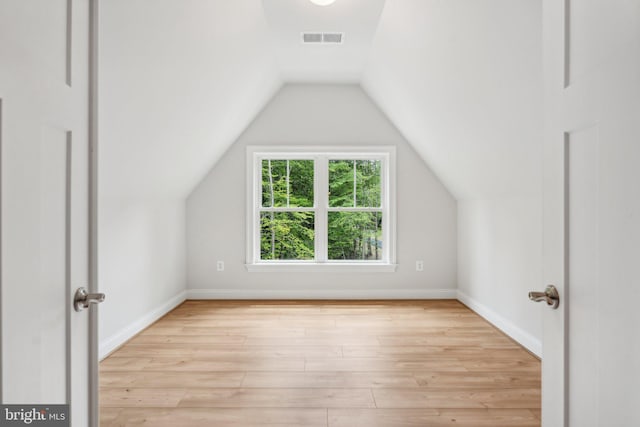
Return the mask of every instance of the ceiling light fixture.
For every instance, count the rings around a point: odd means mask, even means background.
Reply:
[[[309,0],[313,3],[319,6],[327,6],[335,2],[337,0]]]

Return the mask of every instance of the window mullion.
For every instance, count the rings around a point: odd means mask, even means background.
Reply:
[[[328,218],[327,210],[328,202],[328,161],[326,156],[317,156],[315,164],[315,172],[316,176],[315,183],[315,193],[314,197],[316,211],[315,234],[315,239],[316,261],[320,263],[327,263],[327,248],[328,244],[327,239],[328,230],[327,226]]]
[[[287,207],[290,207],[290,160],[286,159],[286,178],[287,194],[286,192]]]
[[[353,160],[353,208],[357,207],[357,177],[356,160]]]
[[[261,252],[260,244],[261,240],[261,212],[260,208],[262,205],[262,159],[258,156],[254,156],[254,162],[255,178],[253,186],[254,200],[254,208],[253,223],[254,231],[253,258],[253,262],[259,261]]]

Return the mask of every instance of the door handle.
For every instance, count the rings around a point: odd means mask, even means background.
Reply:
[[[74,307],[75,311],[80,311],[87,308],[92,304],[97,304],[103,302],[105,299],[105,293],[90,293],[83,287],[79,287],[74,296]]]
[[[543,292],[529,292],[529,299],[535,302],[540,302],[544,301],[553,309],[557,309],[559,305],[560,299],[558,291],[554,285],[548,285]]]

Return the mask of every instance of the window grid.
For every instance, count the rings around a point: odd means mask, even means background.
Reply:
[[[378,151],[370,153],[361,151],[355,152],[344,151],[336,152],[308,153],[293,150],[289,152],[279,151],[259,153],[253,155],[253,168],[254,182],[253,186],[254,198],[252,219],[253,227],[247,241],[251,240],[253,250],[248,262],[252,263],[285,264],[307,263],[320,264],[348,264],[353,263],[376,264],[389,264],[395,262],[395,246],[394,241],[395,225],[389,198],[387,193],[390,189],[390,153],[385,151]],[[330,212],[377,212],[382,214],[382,253],[381,260],[344,260],[328,258],[328,224]],[[262,260],[260,244],[261,232],[260,216],[266,212],[314,212],[314,258],[310,260]],[[354,164],[354,207],[329,207],[329,164],[330,160],[351,160]],[[262,206],[262,160],[286,160],[287,206]],[[291,173],[289,160],[314,160],[313,207],[290,207]],[[380,207],[357,207],[357,173],[356,160],[380,160]]]

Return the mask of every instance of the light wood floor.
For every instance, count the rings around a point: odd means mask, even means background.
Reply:
[[[540,361],[457,301],[349,302],[253,302],[187,301],[101,362],[101,423],[103,427],[126,426],[180,427],[203,426],[390,426],[436,426],[511,427],[540,425]]]

